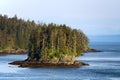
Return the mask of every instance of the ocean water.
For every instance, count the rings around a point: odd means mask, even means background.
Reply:
[[[90,64],[90,66],[84,66],[77,68],[21,68],[17,66],[13,65],[10,65],[7,63],[18,60],[23,60],[27,58],[27,55],[1,55],[0,58],[0,80],[120,80],[120,43],[118,42],[92,42],[91,44],[90,42],[90,47],[93,48],[100,50],[104,51],[103,52],[89,53],[84,53],[84,56],[80,57],[79,57],[76,59],[86,63]]]

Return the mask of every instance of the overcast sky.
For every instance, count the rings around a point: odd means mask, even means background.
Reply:
[[[14,16],[15,14],[20,18],[34,20],[37,22],[37,21],[49,23],[52,22],[59,24],[66,24],[72,28],[81,29],[85,34],[90,35],[113,35],[120,34],[120,0],[0,0],[0,14],[4,15],[5,14],[6,14],[10,17]]]

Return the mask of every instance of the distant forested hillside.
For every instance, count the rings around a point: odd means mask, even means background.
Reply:
[[[29,20],[26,21],[22,19],[18,19],[17,16],[10,18],[6,15],[2,16],[1,14],[0,16],[0,48],[1,50],[6,49],[29,49],[29,57],[40,57],[40,56],[44,57],[48,57],[48,56],[45,55],[49,55],[49,56],[49,58],[53,56],[60,56],[60,54],[67,54],[72,55],[74,53],[75,56],[80,55],[80,53],[88,49],[88,39],[82,31],[74,29],[69,28],[69,27],[64,24],[65,25],[59,25],[52,23],[48,24],[42,23],[37,24],[33,21],[29,21]]]
[[[30,20],[26,21],[25,21],[22,19],[18,19],[17,16],[11,17],[13,18],[8,18],[8,16],[6,15],[2,16],[1,14],[0,16],[0,49],[16,49],[20,48],[24,49],[28,47],[29,37],[31,32],[35,27],[36,26],[37,26],[34,21],[28,21]]]

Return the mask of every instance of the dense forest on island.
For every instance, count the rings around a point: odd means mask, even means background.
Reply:
[[[59,57],[67,55],[72,56],[80,56],[82,52],[87,50],[88,49],[88,45],[89,41],[85,34],[80,30],[74,29],[72,29],[64,24],[60,24],[60,25],[52,23],[49,24],[41,23],[36,24],[35,21],[26,20],[28,21],[26,21],[22,19],[18,19],[16,15],[14,17],[10,18],[6,15],[2,16],[1,14],[0,17],[0,50],[9,49],[26,49],[29,51],[28,54],[28,59],[26,60],[33,60],[48,59],[59,58]]]
[[[52,24],[44,25],[40,25],[34,29],[31,33],[29,41],[29,56],[30,60],[31,58],[36,60],[43,59],[53,59],[54,57],[56,58],[60,58],[58,57],[66,55],[73,56],[80,56],[81,54],[81,52],[86,51],[84,50],[88,48],[88,40],[87,38],[82,31],[74,29],[72,29],[68,27],[65,25],[58,25],[51,23]]]

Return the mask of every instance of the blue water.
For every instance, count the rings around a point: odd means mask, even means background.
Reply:
[[[93,43],[94,42],[90,43],[91,48],[99,49],[105,52],[89,53],[85,53],[84,56],[76,58],[79,60],[87,63],[91,65],[89,66],[84,66],[77,68],[21,68],[17,66],[7,64],[10,62],[18,60],[23,60],[27,58],[27,55],[6,55],[0,56],[0,80],[120,80],[120,43],[118,42],[101,42]]]

